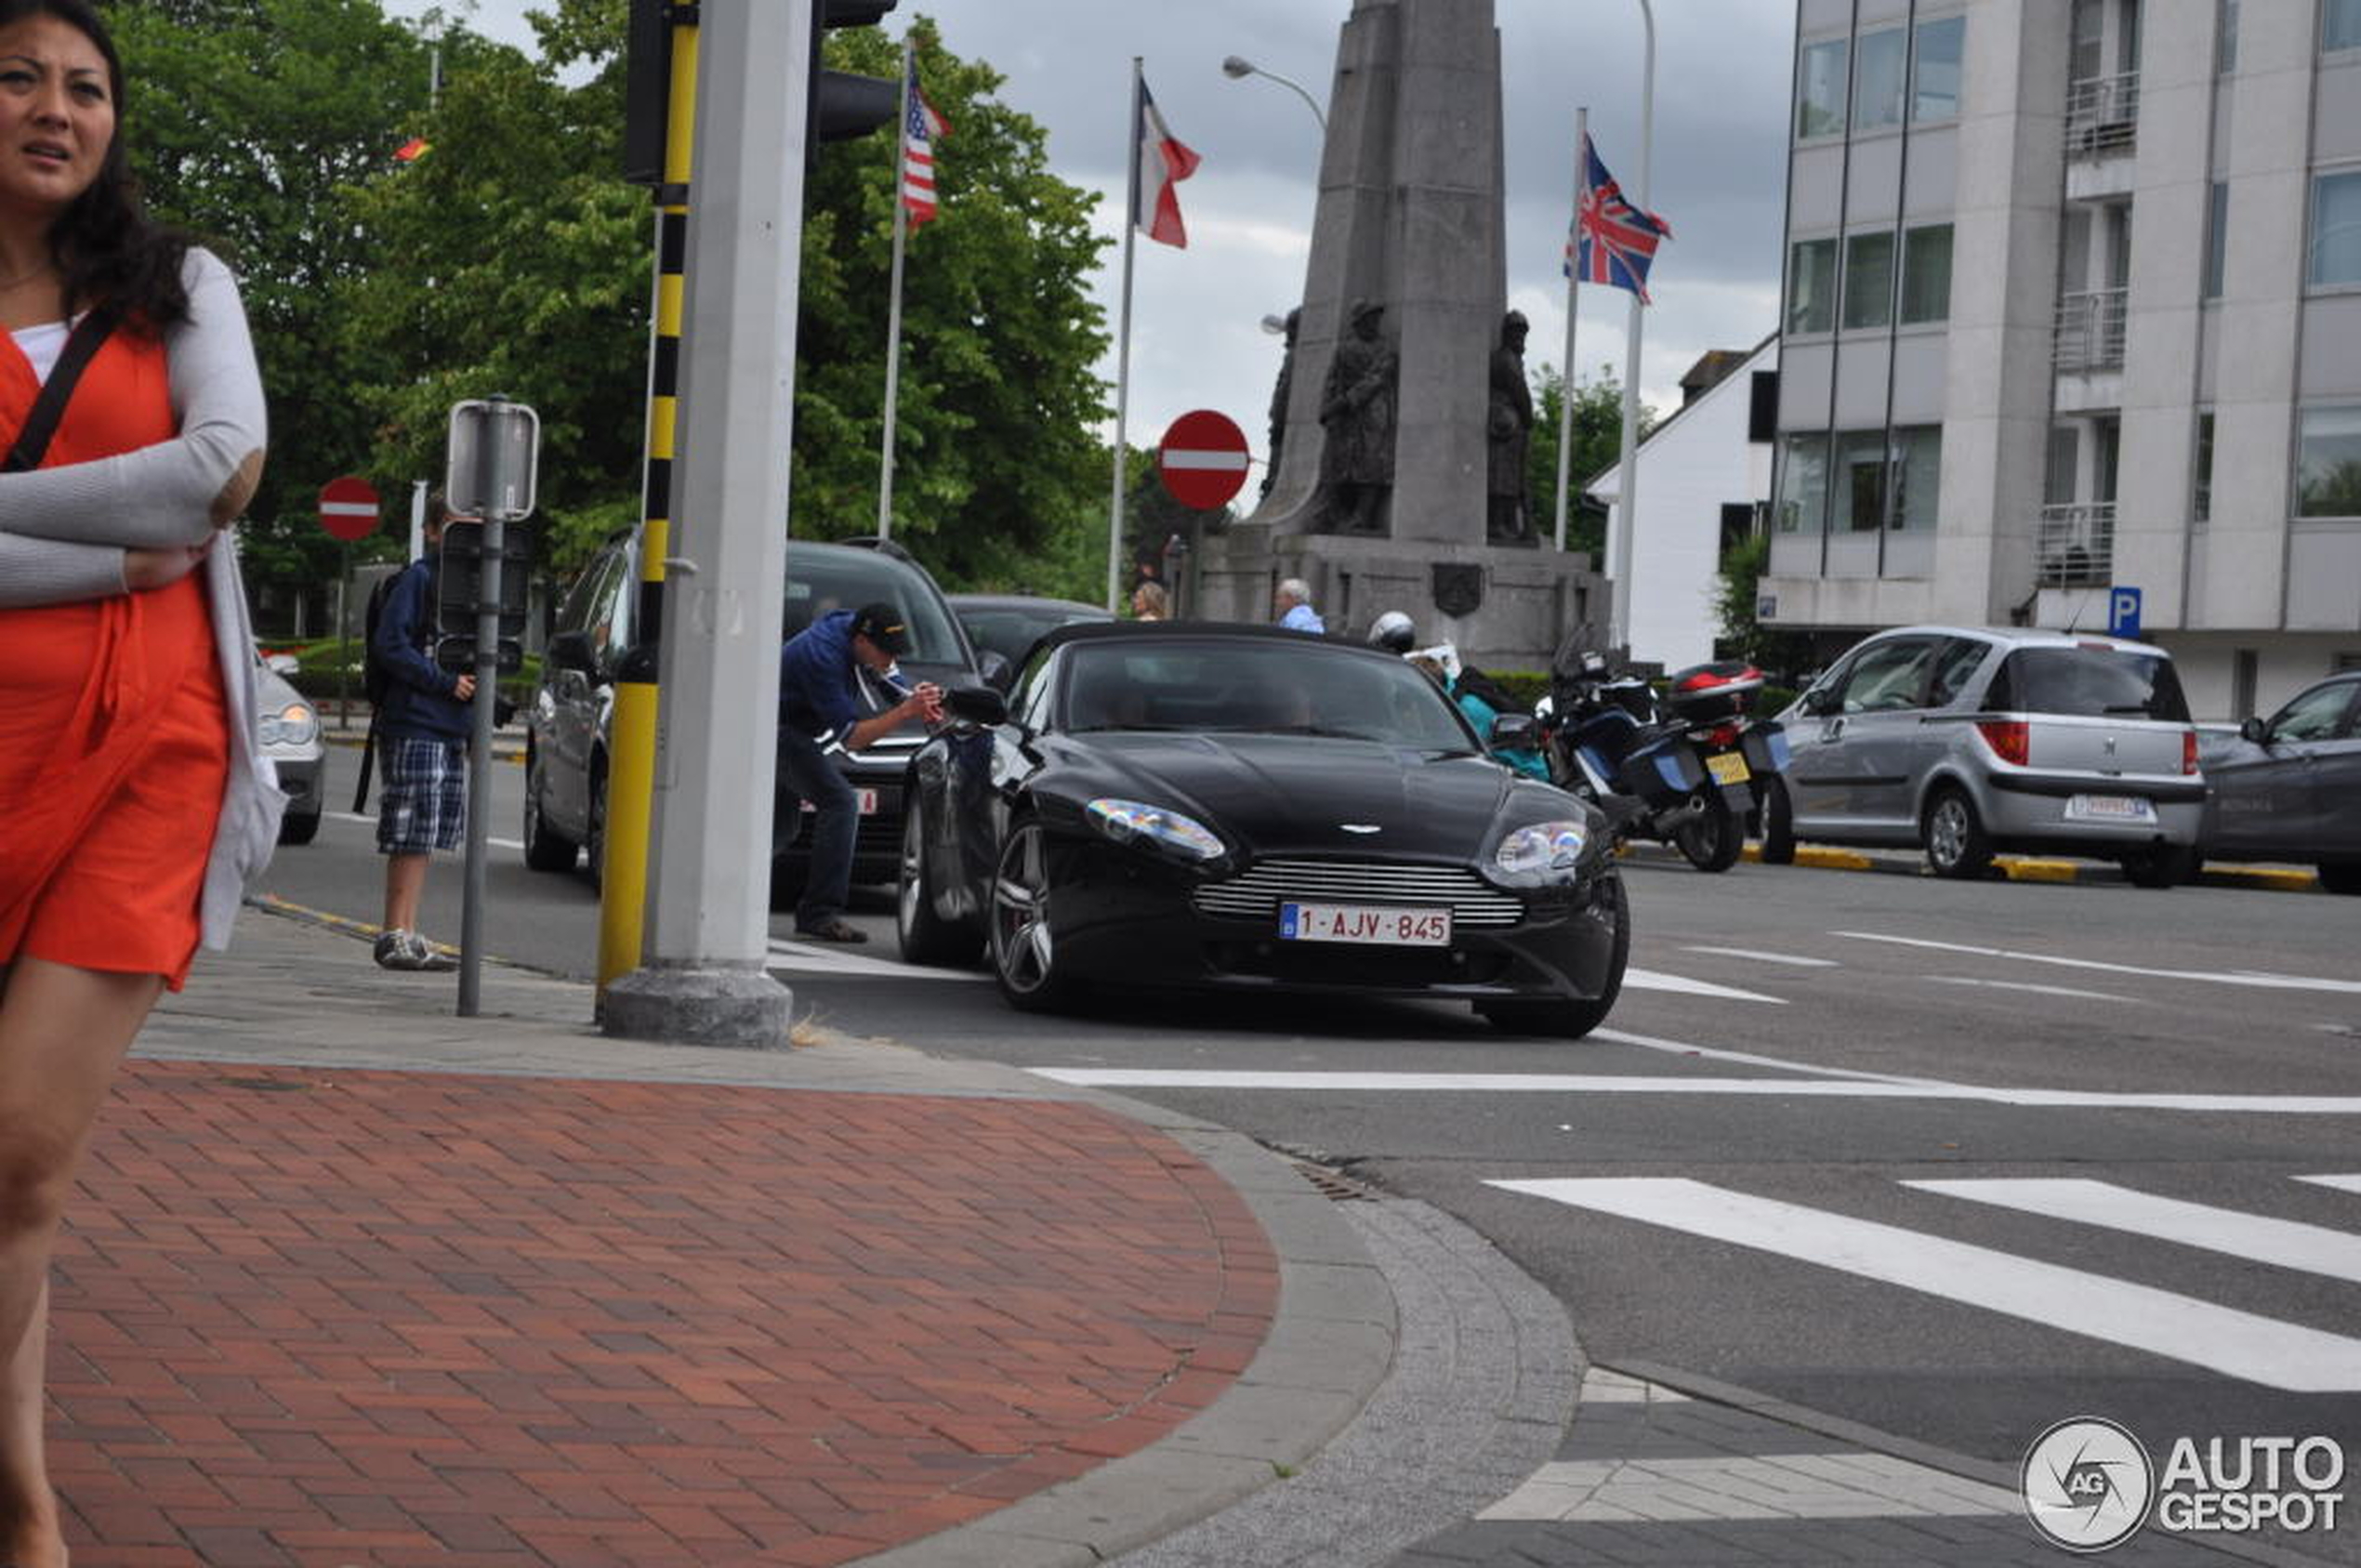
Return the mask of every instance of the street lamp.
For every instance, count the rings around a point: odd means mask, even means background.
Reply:
[[[1325,138],[1326,128],[1325,114],[1318,103],[1301,85],[1286,76],[1257,66],[1241,57],[1233,54],[1223,60],[1221,68],[1225,74],[1233,79],[1240,79],[1251,74],[1262,75],[1290,88],[1300,97],[1313,114]]]

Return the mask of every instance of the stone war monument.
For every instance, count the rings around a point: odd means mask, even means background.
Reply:
[[[1523,358],[1525,320],[1506,310],[1500,46],[1493,0],[1356,0],[1340,36],[1309,263],[1272,407],[1271,468],[1255,511],[1206,543],[1197,559],[1196,613],[1210,619],[1268,620],[1276,582],[1300,576],[1332,633],[1359,637],[1386,610],[1408,613],[1423,643],[1450,639],[1471,663],[1489,668],[1543,668],[1567,632],[1607,617],[1606,587],[1584,557],[1550,547],[1550,520],[1533,517],[1521,484],[1534,416]]]

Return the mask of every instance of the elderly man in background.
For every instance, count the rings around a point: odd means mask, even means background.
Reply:
[[[1325,634],[1325,623],[1311,602],[1311,590],[1308,584],[1300,578],[1287,578],[1278,584],[1274,596],[1274,613],[1279,625],[1286,628],[1318,635]]]

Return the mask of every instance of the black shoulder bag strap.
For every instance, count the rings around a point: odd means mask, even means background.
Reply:
[[[86,367],[118,323],[114,308],[101,305],[86,312],[72,331],[7,457],[0,465],[0,472],[23,472],[37,468],[47,451],[50,441]]]

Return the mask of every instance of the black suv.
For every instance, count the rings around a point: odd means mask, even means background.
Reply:
[[[568,872],[585,849],[595,878],[602,858],[613,684],[620,661],[631,644],[639,573],[636,534],[612,538],[565,593],[546,653],[541,679],[527,715],[527,775],[523,818],[524,859],[535,870]],[[910,650],[898,663],[905,679],[943,684],[987,674],[935,582],[904,551],[889,543],[789,542],[783,638],[795,635],[825,612],[881,601],[898,606],[909,627]],[[894,731],[858,754],[839,754],[839,762],[862,802],[853,876],[862,882],[891,879],[899,863],[904,765],[927,735],[915,722]],[[772,838],[775,881],[798,883],[807,811],[789,795],[775,801]],[[864,695],[877,709],[900,700],[864,673]],[[758,716],[766,733],[776,724],[775,714]]]

